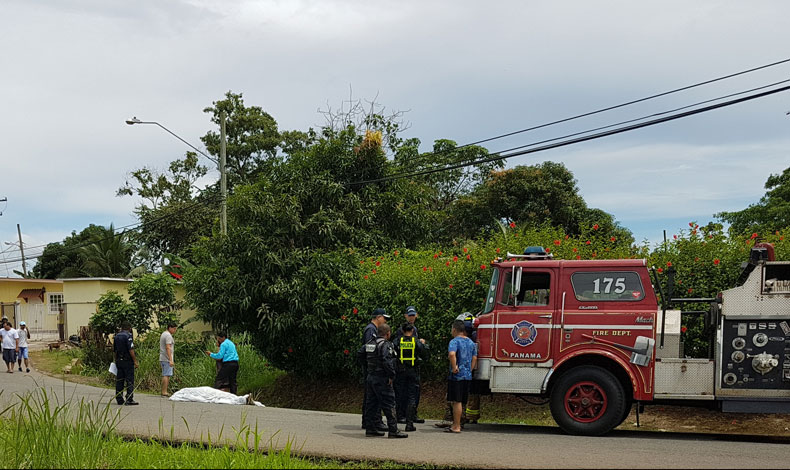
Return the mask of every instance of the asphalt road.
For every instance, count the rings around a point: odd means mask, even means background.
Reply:
[[[118,428],[119,432],[130,435],[180,440],[208,441],[217,442],[218,438],[231,442],[236,442],[236,430],[243,429],[245,424],[258,428],[262,447],[268,448],[270,442],[280,449],[290,440],[293,448],[301,455],[330,457],[347,460],[393,460],[412,463],[426,463],[467,467],[526,468],[787,468],[790,463],[790,443],[746,442],[736,436],[727,437],[639,432],[615,432],[605,437],[590,438],[564,435],[555,428],[539,428],[517,425],[470,425],[463,434],[451,435],[433,427],[431,421],[421,426],[406,439],[366,438],[360,427],[360,415],[261,407],[172,402],[156,396],[139,394],[135,397],[141,406],[127,407],[110,406],[120,409],[123,418]],[[60,399],[84,399],[104,403],[112,401],[112,391],[67,382],[34,372],[27,374],[17,372],[13,374],[0,373],[3,406],[42,385]]]

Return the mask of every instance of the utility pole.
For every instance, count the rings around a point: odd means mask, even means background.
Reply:
[[[221,111],[220,116],[220,134],[221,138],[220,147],[220,171],[221,177],[220,181],[221,197],[221,231],[222,235],[227,235],[227,190],[226,167],[226,121],[227,115],[225,111]]]
[[[21,231],[20,224],[17,224],[18,234],[19,243],[19,247],[21,252],[23,277],[26,277],[27,275],[26,263],[25,258],[23,244],[21,235]]]

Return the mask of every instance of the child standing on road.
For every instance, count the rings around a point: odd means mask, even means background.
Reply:
[[[28,344],[28,340],[31,338],[29,330],[26,326],[26,322],[20,320],[19,326],[21,327],[17,331],[19,338],[19,352],[17,356],[18,364],[18,369],[21,373],[23,358],[26,368],[26,372],[29,373],[30,371],[29,365]]]

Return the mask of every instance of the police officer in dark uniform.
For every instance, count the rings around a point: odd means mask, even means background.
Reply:
[[[424,339],[420,337],[417,325],[415,323],[418,316],[415,306],[408,306],[404,317],[407,323],[409,323],[414,327],[413,336],[417,342],[422,343],[427,350],[428,345]],[[424,423],[425,420],[417,416],[417,411],[420,401],[421,389],[418,377],[417,382],[414,423]],[[402,334],[402,328],[399,328],[393,333],[391,341],[395,346]],[[402,415],[399,409],[399,423],[405,423],[405,415]],[[398,390],[396,386],[396,400],[397,398]]]
[[[124,322],[121,326],[121,331],[115,335],[113,347],[114,357],[117,370],[116,381],[116,400],[119,405],[128,405],[126,406],[138,405],[138,402],[133,400],[135,369],[140,366],[136,358],[131,330],[132,328],[130,322]],[[127,390],[125,401],[123,395],[124,383]]]
[[[365,345],[368,372],[366,382],[367,400],[366,420],[366,436],[383,436],[384,432],[378,430],[374,418],[383,411],[387,419],[388,438],[407,438],[408,434],[398,431],[395,410],[395,396],[393,388],[393,382],[396,375],[395,366],[395,353],[392,345],[389,341],[391,330],[388,324],[381,324],[377,330],[377,337]]]
[[[407,322],[402,326],[397,340],[393,344],[397,358],[396,367],[395,391],[398,422],[406,422],[405,432],[416,431],[414,424],[417,420],[416,409],[420,380],[419,368],[420,362],[426,358],[428,347],[414,336],[414,325]]]
[[[367,364],[367,358],[365,346],[377,337],[377,330],[379,326],[385,324],[391,317],[386,312],[385,308],[377,308],[372,311],[371,320],[366,326],[363,331],[361,348],[358,350],[357,354],[361,364],[363,376],[363,384],[364,390],[363,394],[362,415],[362,428],[366,428],[366,419],[368,395],[367,384],[366,386],[368,373]],[[376,416],[376,428],[380,431],[387,429],[383,423],[380,411]]]

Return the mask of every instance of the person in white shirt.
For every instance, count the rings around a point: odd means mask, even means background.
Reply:
[[[30,372],[29,364],[28,345],[28,341],[31,337],[30,332],[24,321],[20,321],[18,330],[16,330],[19,337],[18,345],[19,347],[17,356],[18,366],[18,370],[22,373],[22,362],[24,361],[27,373]]]
[[[3,359],[8,368],[7,373],[13,373],[13,367],[16,360],[16,354],[19,349],[19,336],[16,330],[12,328],[10,322],[6,322],[4,326],[4,331],[2,338]]]

